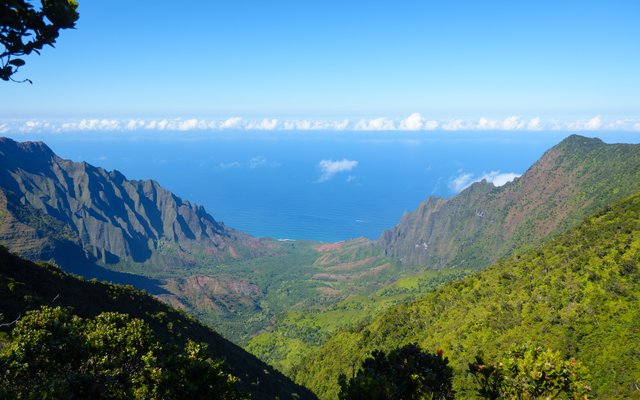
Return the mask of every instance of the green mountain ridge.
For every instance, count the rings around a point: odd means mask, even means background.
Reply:
[[[389,307],[409,301],[450,281],[456,280],[487,266],[499,258],[530,249],[546,238],[556,235],[577,224],[590,213],[640,190],[640,145],[616,144],[605,144],[601,140],[572,135],[546,152],[521,178],[500,188],[486,182],[477,182],[450,199],[429,198],[413,213],[405,215],[398,226],[384,233],[373,246],[392,260],[404,263],[393,279],[367,292],[360,291],[334,303],[290,311],[278,317],[274,328],[260,334],[249,341],[247,349],[287,374],[292,375],[297,365],[311,352],[340,330],[364,324]]]
[[[589,218],[580,225],[534,249],[514,256],[460,281],[452,282],[427,294],[415,301],[389,309],[367,324],[340,332],[296,366],[293,373],[296,381],[312,389],[321,398],[337,398],[337,381],[339,373],[349,375],[373,349],[389,350],[407,343],[417,342],[425,349],[444,349],[456,370],[455,388],[461,398],[474,397],[473,381],[464,371],[480,350],[489,356],[505,351],[513,344],[533,341],[575,357],[590,368],[594,398],[640,398],[640,312],[638,295],[640,287],[640,192]]]
[[[407,265],[420,265],[429,268],[454,267],[481,268],[509,254],[515,249],[534,245],[545,238],[563,231],[579,222],[588,215],[614,201],[619,200],[640,190],[640,145],[628,144],[606,144],[599,139],[572,135],[549,150],[519,178],[498,188],[485,181],[475,183],[450,199],[429,198],[411,213],[405,214],[397,226],[384,232],[377,241],[385,248],[385,254]]]
[[[63,272],[58,268],[46,263],[38,265],[10,253],[4,248],[0,247],[0,314],[5,319],[0,322],[7,323],[25,315],[25,311],[36,309],[42,305],[72,307],[74,314],[90,319],[101,313],[110,311],[124,313],[143,320],[150,325],[157,337],[165,343],[173,343],[183,348],[188,339],[206,343],[212,357],[224,360],[230,372],[240,378],[240,388],[252,394],[252,399],[272,399],[278,397],[284,399],[311,399],[315,397],[304,388],[296,385],[277,371],[203,325],[193,318],[175,310],[143,292],[129,286],[115,285],[80,279]],[[10,329],[11,325],[0,327],[0,331]],[[3,338],[0,334],[0,345]]]

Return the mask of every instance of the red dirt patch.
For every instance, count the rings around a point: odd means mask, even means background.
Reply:
[[[349,275],[347,274],[323,273],[313,274],[312,278],[321,280],[338,281],[356,280],[364,277],[371,276],[376,276],[383,270],[392,266],[389,262],[366,271],[363,271],[358,273]]]
[[[345,242],[337,242],[335,243],[330,243],[318,245],[314,247],[315,250],[321,252],[335,251],[339,251],[343,249],[344,247]]]

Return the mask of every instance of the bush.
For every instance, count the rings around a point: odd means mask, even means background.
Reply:
[[[387,354],[381,351],[375,351],[363,363],[356,375],[347,381],[344,375],[340,377],[339,382],[340,388],[339,399],[348,400],[417,399],[451,399],[455,396],[452,389],[453,371],[448,364],[448,359],[442,356],[442,350],[435,354],[425,353],[417,344],[409,344],[394,350]]]

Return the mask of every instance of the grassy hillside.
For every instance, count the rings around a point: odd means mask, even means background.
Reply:
[[[157,337],[164,343],[174,343],[183,348],[188,339],[208,344],[211,356],[225,361],[231,373],[240,378],[241,388],[250,392],[257,399],[272,399],[277,396],[281,398],[314,398],[305,388],[296,385],[269,366],[222,337],[193,318],[164,304],[147,294],[129,286],[115,285],[78,279],[49,264],[35,264],[11,254],[4,248],[0,248],[0,310],[5,324],[25,314],[27,310],[35,309],[42,305],[59,305],[72,307],[75,314],[84,317],[94,317],[102,312],[111,311],[123,313],[143,320],[150,325]]]
[[[299,362],[294,371],[296,381],[311,388],[322,398],[337,398],[337,376],[342,373],[349,375],[369,352],[376,348],[388,350],[410,342],[417,342],[425,349],[444,349],[456,370],[455,388],[463,399],[471,397],[470,382],[465,373],[466,367],[480,349],[487,355],[499,354],[513,344],[534,341],[580,359],[590,369],[594,398],[640,398],[640,311],[638,294],[640,290],[640,192],[588,219],[577,227],[535,249],[512,257],[461,281],[448,284],[413,302],[390,309],[366,325],[338,333],[310,356]]]

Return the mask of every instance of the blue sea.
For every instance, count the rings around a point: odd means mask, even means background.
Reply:
[[[548,149],[568,135],[564,132],[421,132],[417,133],[389,132],[213,132],[138,133],[118,132],[14,135],[14,140],[43,140],[61,157],[89,163],[109,170],[117,169],[130,179],[153,179],[182,198],[201,205],[219,221],[253,235],[278,239],[310,239],[330,242],[363,236],[374,239],[397,223],[404,212],[413,210],[429,196],[450,197],[471,181],[492,174],[522,174]],[[607,142],[640,142],[640,133],[593,133]]]

